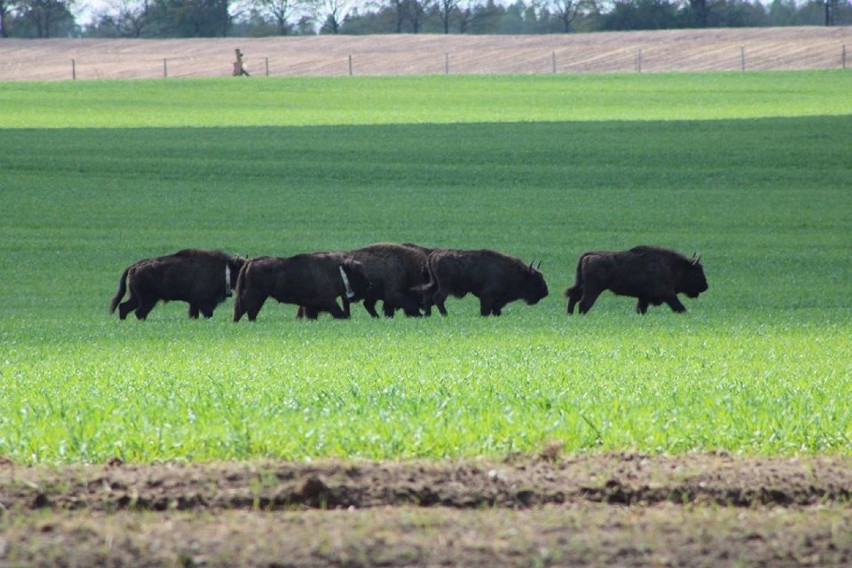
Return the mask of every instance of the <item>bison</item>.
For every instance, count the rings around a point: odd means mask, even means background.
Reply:
[[[307,253],[289,257],[260,257],[251,259],[245,263],[238,276],[233,321],[237,322],[247,313],[249,321],[254,321],[267,298],[271,297],[282,303],[291,303],[302,307],[302,312],[308,319],[316,319],[319,312],[328,311],[336,320],[348,317],[347,313],[337,304],[336,297],[343,297],[345,305],[348,301],[363,298],[370,288],[370,282],[363,265],[346,253]]]
[[[194,319],[201,313],[206,318],[212,317],[215,307],[231,295],[240,270],[245,262],[244,258],[231,256],[219,250],[185,249],[170,255],[141,260],[126,268],[120,278],[118,290],[110,305],[110,314],[118,307],[120,320],[124,320],[129,312],[134,311],[137,318],[143,321],[159,300],[167,301],[184,301],[189,303],[188,316]],[[129,288],[128,300],[118,305]]]
[[[402,309],[406,316],[420,317],[420,295],[410,289],[425,283],[424,277],[428,255],[424,248],[411,244],[378,243],[348,252],[352,257],[363,264],[372,286],[363,299],[364,307],[372,317],[378,317],[375,307],[378,300],[383,300],[383,312],[386,317],[393,317],[396,309]]]
[[[548,295],[548,289],[542,273],[536,268],[515,257],[491,250],[436,250],[429,255],[427,265],[429,282],[414,289],[422,293],[425,306],[435,304],[442,315],[448,315],[443,301],[450,295],[461,298],[470,292],[480,299],[480,314],[499,316],[507,303],[520,299],[532,306]]]
[[[686,312],[685,308],[676,295],[682,293],[691,298],[696,298],[709,287],[698,255],[689,258],[674,250],[651,246],[637,246],[627,251],[605,252],[587,252],[582,254],[577,262],[575,284],[564,292],[568,299],[567,313],[572,315],[575,305],[579,302],[579,313],[586,314],[603,291],[610,290],[615,294],[637,298],[636,312],[645,315],[649,305],[661,305],[664,301],[675,312]]]

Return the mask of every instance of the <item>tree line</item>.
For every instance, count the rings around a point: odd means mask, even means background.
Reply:
[[[0,0],[0,38],[49,38],[54,37],[129,38],[256,37],[281,35],[423,33],[466,34],[534,34],[691,28],[791,26],[804,25],[852,25],[852,0],[774,0],[770,3],[742,0],[517,0],[513,3],[500,3],[493,0],[108,0],[104,3],[82,0]]]

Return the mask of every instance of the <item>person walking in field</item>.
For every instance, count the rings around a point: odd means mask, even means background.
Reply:
[[[248,72],[245,68],[243,62],[243,55],[238,47],[235,51],[236,59],[233,65],[234,66],[232,76],[250,76]]]

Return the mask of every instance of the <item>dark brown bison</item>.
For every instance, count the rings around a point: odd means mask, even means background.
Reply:
[[[428,255],[424,248],[418,245],[408,244],[379,243],[348,252],[351,256],[363,264],[372,287],[363,299],[364,307],[372,317],[378,317],[375,306],[380,299],[383,303],[383,312],[386,317],[393,317],[395,310],[400,309],[408,316],[416,317],[420,316],[420,303],[421,295],[411,289],[425,283],[424,277]]]
[[[143,321],[159,300],[167,301],[184,301],[189,303],[189,318],[197,318],[200,313],[210,319],[216,306],[231,296],[240,270],[245,262],[244,258],[231,256],[219,250],[185,249],[171,255],[141,260],[128,267],[121,275],[118,290],[110,305],[110,314],[118,307],[120,320],[124,320],[129,312],[134,311],[137,318]],[[128,289],[130,293],[127,301],[119,304]]]
[[[649,305],[661,305],[664,301],[676,312],[686,312],[685,308],[676,295],[682,293],[691,298],[697,298],[699,294],[707,290],[708,286],[699,256],[689,258],[674,250],[650,246],[637,246],[627,251],[607,252],[587,252],[582,254],[577,263],[575,284],[564,292],[568,299],[567,313],[571,315],[578,301],[580,314],[588,312],[603,291],[609,290],[618,295],[637,297],[636,312],[645,314]]]
[[[262,257],[251,259],[245,263],[238,276],[233,322],[239,321],[244,313],[253,322],[267,298],[271,297],[279,302],[295,304],[303,308],[302,312],[308,319],[316,319],[320,312],[328,312],[336,319],[347,318],[347,313],[337,304],[336,297],[343,297],[344,303],[362,298],[370,290],[370,282],[363,265],[347,253],[307,253],[285,258],[277,257]]]
[[[429,255],[427,266],[430,282],[414,289],[423,293],[425,305],[435,304],[442,315],[448,315],[443,301],[450,295],[461,298],[470,293],[480,298],[480,313],[484,316],[492,315],[499,316],[503,307],[508,303],[520,299],[532,306],[548,295],[548,289],[542,273],[537,269],[517,258],[492,250],[483,249],[466,251],[458,250],[437,250]]]

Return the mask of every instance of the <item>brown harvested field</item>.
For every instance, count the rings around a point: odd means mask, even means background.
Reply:
[[[547,451],[543,456],[516,456],[507,460],[412,461],[408,462],[325,461],[307,464],[275,461],[203,464],[119,464],[36,468],[0,464],[0,566],[711,566],[852,566],[852,458],[845,456],[796,458],[747,458],[718,454],[693,454],[674,457],[633,455],[559,456]]]
[[[357,75],[493,74],[626,72],[741,71],[744,60],[746,70],[777,70],[841,68],[844,48],[849,51],[847,67],[852,67],[852,27],[791,27],[777,28],[687,30],[526,36],[417,35],[333,36],[167,40],[81,39],[25,40],[0,39],[0,81],[25,80],[66,80],[75,72],[78,79],[184,77],[230,76],[235,47],[245,52],[247,68],[256,75],[287,76],[330,76],[350,74]]]

